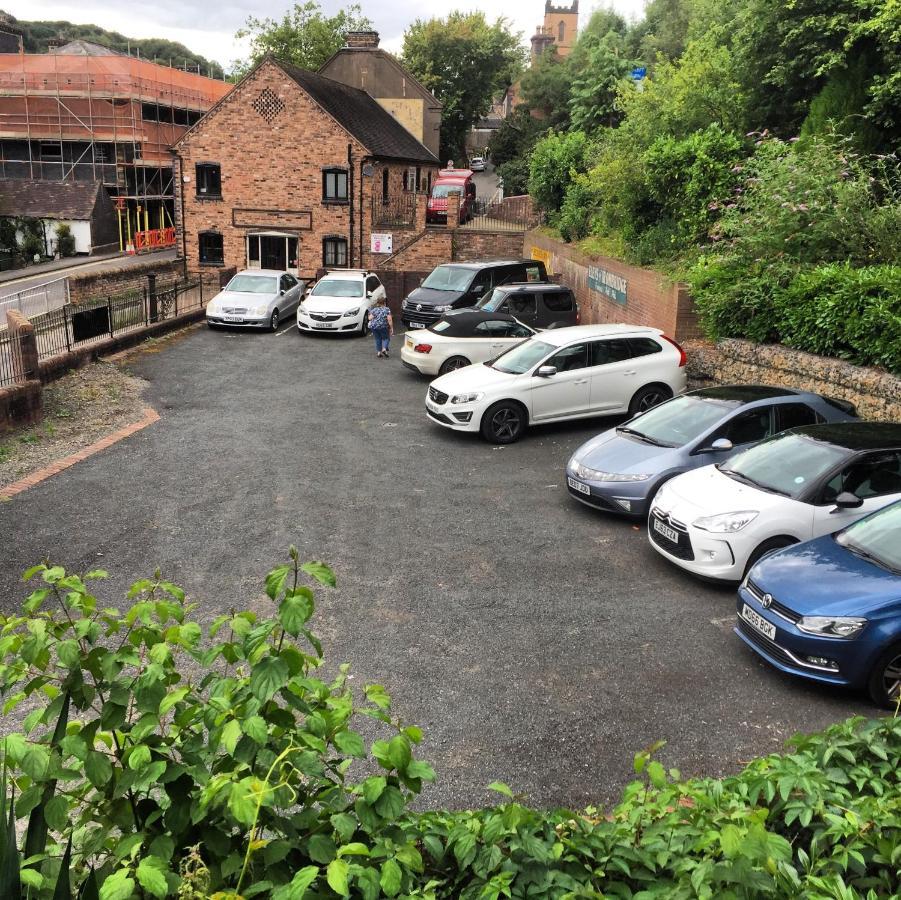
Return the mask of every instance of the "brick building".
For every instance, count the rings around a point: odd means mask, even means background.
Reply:
[[[367,92],[269,57],[265,59],[176,143],[176,213],[180,236],[180,251],[192,273],[218,267],[285,269],[310,278],[322,267],[370,266],[370,236],[387,220],[413,225],[416,191],[427,191],[438,168],[437,158]]]

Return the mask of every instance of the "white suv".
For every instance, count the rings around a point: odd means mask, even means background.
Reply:
[[[652,328],[619,324],[578,326],[545,331],[511,349],[490,362],[458,369],[431,382],[425,406],[430,419],[448,428],[466,432],[479,432],[490,442],[504,445],[518,440],[528,425],[595,416],[641,412],[685,390],[685,353],[674,341]]]
[[[368,312],[380,299],[386,296],[385,289],[375,274],[364,270],[341,269],[328,271],[307,294],[297,311],[297,332],[327,331],[354,332],[364,335],[368,332]]]

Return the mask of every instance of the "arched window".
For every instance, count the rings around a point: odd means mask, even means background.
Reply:
[[[561,20],[558,26],[558,42],[563,43],[565,39],[565,22]]]

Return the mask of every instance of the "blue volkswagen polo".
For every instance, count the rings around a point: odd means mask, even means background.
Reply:
[[[901,500],[876,512],[836,533],[793,546],[764,557],[749,572],[738,593],[738,622],[734,632],[751,648],[780,670],[817,681],[867,690],[876,704],[890,708],[897,702],[901,691]]]

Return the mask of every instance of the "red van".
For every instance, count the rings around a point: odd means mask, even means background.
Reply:
[[[461,224],[471,218],[476,197],[476,188],[473,178],[473,172],[469,169],[461,169],[447,168],[439,171],[438,176],[433,185],[427,205],[426,220],[427,224],[445,224],[447,220],[448,195],[455,191],[461,193],[459,219]]]

